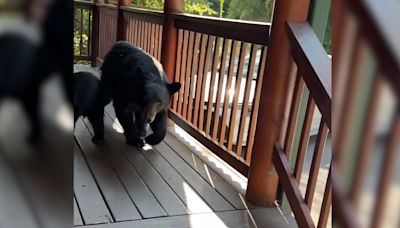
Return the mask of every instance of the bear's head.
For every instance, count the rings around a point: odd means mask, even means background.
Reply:
[[[140,100],[139,104],[141,111],[142,121],[146,123],[152,123],[158,113],[164,110],[168,105],[170,101],[173,94],[179,91],[181,84],[177,82],[169,83],[165,81],[161,81],[163,82],[147,83],[145,84],[143,90],[144,91]]]

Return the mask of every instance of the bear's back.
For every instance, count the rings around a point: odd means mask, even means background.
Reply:
[[[150,55],[126,41],[119,41],[110,50],[105,57],[103,64],[101,68],[102,72],[102,80],[101,78],[102,88],[109,88],[110,97],[123,97],[127,98],[131,96],[136,96],[136,93],[140,94],[145,84],[149,83],[166,84],[166,77],[162,65],[154,58]]]
[[[119,41],[110,50],[105,57],[104,62],[102,68],[103,74],[107,77],[111,76],[115,79],[122,78],[128,74],[134,74],[139,66],[144,73],[151,73],[158,76],[162,80],[166,79],[163,77],[165,74],[162,65],[153,57],[141,49],[136,47],[128,42],[124,41]]]

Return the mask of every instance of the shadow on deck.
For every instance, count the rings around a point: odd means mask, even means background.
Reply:
[[[140,149],[126,145],[122,129],[115,117],[114,109],[110,105],[106,107],[105,122],[105,141],[100,147],[91,143],[92,129],[86,120],[81,119],[76,123],[74,146],[74,226],[105,227],[297,227],[295,222],[291,216],[284,217],[277,208],[257,208],[247,203],[243,195],[246,187],[246,180],[209,152],[203,148],[202,152],[194,151],[198,147],[193,140],[185,136],[179,136],[180,128],[172,127],[164,141],[152,148],[150,146]],[[95,73],[95,69],[86,69]]]

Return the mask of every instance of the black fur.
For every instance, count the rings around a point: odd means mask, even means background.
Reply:
[[[96,76],[91,73],[87,72],[79,72],[74,74],[74,95],[73,93],[74,124],[80,116],[87,117],[92,125],[94,132],[94,137],[92,138],[92,142],[97,144],[103,141],[104,137],[104,104],[100,99],[99,90],[100,84],[100,80]]]
[[[112,98],[117,117],[124,129],[127,143],[136,146],[143,146],[146,133],[146,127],[149,123],[154,133],[145,138],[146,142],[152,145],[157,144],[163,140],[166,134],[167,105],[169,104],[172,94],[178,91],[180,87],[180,83],[169,83],[163,68],[159,62],[154,58],[140,49],[127,42],[121,41],[114,45],[106,56],[102,67],[101,92],[105,100]]]

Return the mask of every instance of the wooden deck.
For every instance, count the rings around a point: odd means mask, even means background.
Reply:
[[[194,152],[192,148],[187,146],[190,139],[185,137],[186,143],[170,132],[162,143],[153,147],[147,146],[143,150],[126,145],[122,129],[116,119],[112,104],[106,107],[105,124],[105,142],[101,145],[97,146],[91,142],[92,132],[90,124],[85,120],[80,119],[75,125],[74,156],[74,226],[107,227],[297,227],[291,216],[284,217],[277,208],[256,208],[245,201],[243,194],[243,177],[225,168],[227,166],[217,159],[207,158]],[[93,69],[85,69],[95,72]]]
[[[159,227],[162,223],[164,227],[244,227],[253,226],[254,221],[260,227],[289,227],[283,217],[276,208],[255,208],[246,202],[241,192],[236,189],[176,138],[170,132],[163,142],[153,148],[138,149],[125,144],[122,129],[115,117],[112,107],[108,106],[105,118],[106,131],[104,144],[97,146],[90,141],[92,134],[92,129],[86,120],[79,120],[75,128],[74,157],[74,226],[102,224],[94,227],[107,227],[111,223],[110,227]]]

